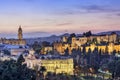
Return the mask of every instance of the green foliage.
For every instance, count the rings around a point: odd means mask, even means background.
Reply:
[[[72,42],[72,38],[77,36],[75,35],[77,34],[73,33],[71,34],[70,35],[67,42],[70,43]]]
[[[98,44],[99,44],[97,40],[97,38],[94,38],[92,42],[97,45]]]
[[[22,55],[20,55],[17,61],[18,64],[23,64],[21,63],[25,61],[25,60]]]
[[[49,52],[50,55],[54,55],[54,50],[50,51]]]
[[[23,65],[19,64],[18,66],[18,63],[16,61],[12,60],[8,61],[2,61],[4,62],[0,61],[0,80],[35,80],[36,76],[36,72],[33,70],[27,68],[26,65]]]
[[[93,34],[91,33],[93,32],[89,31],[85,33],[82,34],[84,35],[82,36],[89,37]]]
[[[41,65],[40,72],[44,73],[46,70],[47,69],[43,66],[42,67]]]
[[[84,76],[83,78],[86,80],[96,80],[94,77],[90,76]]]
[[[119,59],[116,63],[115,70],[115,77],[120,77],[120,61]]]
[[[41,50],[41,46],[40,45],[36,40],[32,46],[33,50],[37,53],[39,54]]]
[[[9,55],[10,55],[10,51],[6,50],[3,50],[4,54]]]
[[[50,72],[48,72],[46,76],[46,79],[44,80],[84,80],[82,77],[73,75],[69,75],[64,73],[57,74]]]
[[[68,47],[65,51],[64,57],[65,56],[69,56],[69,51]]]
[[[82,52],[84,56],[86,54],[86,50],[85,46],[83,46],[83,49]]]
[[[112,73],[113,77],[119,77],[120,75],[120,60],[114,60],[112,61],[107,64],[107,65],[110,72]]]
[[[74,33],[70,34],[70,37],[76,37],[76,35],[77,34]]]
[[[112,53],[112,54],[114,57],[116,53],[117,53],[115,49]]]
[[[50,46],[50,42],[44,41],[42,43],[42,47]]]

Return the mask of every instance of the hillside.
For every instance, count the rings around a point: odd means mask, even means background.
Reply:
[[[120,31],[108,31],[107,32],[103,32],[97,33],[97,35],[108,34],[112,34],[110,33],[114,32],[119,35],[120,35]]]
[[[28,44],[33,44],[35,40],[36,41],[41,42],[43,41],[46,41],[51,43],[55,41],[60,41],[61,39],[61,37],[66,36],[70,36],[70,34],[68,33],[64,33],[66,34],[58,35],[60,36],[53,35],[49,37],[45,37],[31,38],[27,38],[26,40]],[[120,35],[120,31],[109,31],[105,32],[101,32],[96,34],[97,35],[110,34],[113,32],[118,33],[116,34]],[[81,36],[81,34],[76,34],[77,36]]]

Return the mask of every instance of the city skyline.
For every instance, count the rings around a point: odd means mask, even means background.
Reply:
[[[120,1],[110,0],[83,0],[43,0],[45,1],[41,0],[0,0],[0,18],[1,16],[0,23],[0,32],[2,35],[6,34],[10,34],[12,35],[17,33],[16,29],[17,30],[19,26],[20,25],[21,25],[24,31],[24,33],[40,33],[44,35],[42,36],[46,36],[52,34],[59,34],[68,32],[69,33],[82,33],[90,30],[94,33],[102,32],[105,31],[120,30],[120,22],[119,24],[120,18]]]

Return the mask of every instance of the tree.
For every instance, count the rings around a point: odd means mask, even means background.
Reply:
[[[98,53],[99,59],[99,61],[98,61],[100,65],[100,62],[102,58],[102,53],[103,55],[101,48]]]
[[[101,56],[103,54],[101,48],[99,51],[99,55]]]
[[[98,48],[96,47],[93,52],[94,54],[98,54]]]
[[[18,63],[16,61],[12,60],[8,61],[2,61],[4,62],[0,61],[0,80],[35,80],[36,79],[36,75],[35,71],[28,68],[27,67],[24,63],[24,65],[20,64],[18,66]]]
[[[69,51],[68,47],[65,51],[64,57],[65,56],[69,56]]]
[[[74,59],[77,55],[77,50],[76,49],[72,49],[72,55],[71,55]]]
[[[44,41],[42,43],[42,47],[50,46],[50,42]]]
[[[35,70],[37,75],[36,76],[36,80],[39,80],[44,79],[44,73],[46,70],[47,69],[43,66],[39,66],[37,64],[34,68]]]
[[[41,46],[40,45],[38,42],[39,41],[35,41],[33,45],[32,46],[32,47],[36,54],[37,52],[39,54],[41,50]]]
[[[112,73],[112,77],[115,78],[116,77],[120,77],[120,60],[114,60],[110,62],[109,62],[107,66],[108,66],[109,71]]]
[[[100,56],[99,55],[98,47],[96,47],[93,52],[93,54],[94,58],[93,56],[94,61],[94,65],[99,65]]]
[[[107,65],[110,72],[113,73],[115,72],[116,61],[112,61],[107,64],[109,65]]]
[[[115,70],[115,77],[120,77],[120,61],[119,59],[116,63]]]
[[[43,66],[42,67],[41,65],[40,72],[44,73],[46,70],[47,69]]]
[[[115,56],[116,54],[116,50],[113,50],[112,55]]]
[[[77,55],[81,56],[81,48],[79,46],[77,50]]]
[[[91,49],[89,47],[87,55],[87,63],[91,65],[92,61],[91,62],[92,57],[91,53]]]
[[[82,34],[84,35],[82,36],[89,37],[93,34],[91,33],[93,32],[89,31],[85,33]]]
[[[86,55],[86,48],[87,47],[83,46],[82,53],[84,55]]]
[[[17,62],[17,63],[21,65],[23,61],[24,63],[25,59],[24,59],[22,54],[21,54],[18,59]]]
[[[54,50],[53,50],[49,52],[50,55],[54,55]]]
[[[10,55],[11,54],[10,51],[9,52],[6,48],[4,51],[3,49],[3,53],[7,55]]]
[[[98,44],[97,38],[93,38],[93,41],[91,41],[95,44]]]
[[[105,50],[105,54],[108,54],[108,46],[106,46]]]
[[[70,35],[68,39],[68,43],[71,43],[72,42],[72,38],[77,36],[75,35],[77,34],[74,33],[70,34]]]
[[[76,35],[77,34],[74,33],[70,34],[70,37],[76,37]]]

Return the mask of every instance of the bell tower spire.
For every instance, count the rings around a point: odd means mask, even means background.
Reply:
[[[18,31],[18,39],[21,40],[23,39],[23,37],[21,25],[20,24]]]

